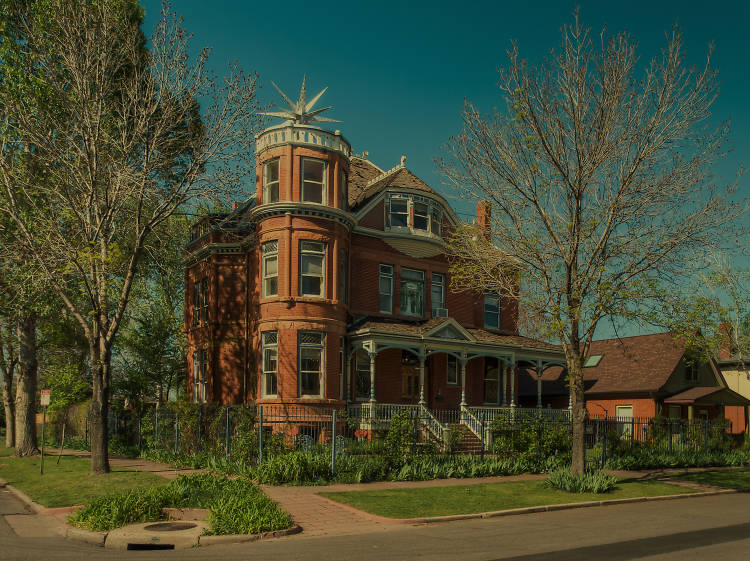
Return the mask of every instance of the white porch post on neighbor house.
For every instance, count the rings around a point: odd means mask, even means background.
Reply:
[[[466,358],[464,354],[460,359],[461,377],[461,400],[460,404],[462,408],[466,406],[466,388],[465,384],[466,380]]]
[[[503,359],[498,359],[498,365],[502,371],[502,395],[503,393],[502,402],[502,406],[507,406],[507,376],[506,361]]]
[[[369,401],[373,404],[376,400],[375,384],[376,376],[376,360],[377,352],[369,352],[370,364],[370,397]]]
[[[537,361],[536,365],[537,381],[537,408],[542,408],[542,379],[543,367],[541,361]]]
[[[509,364],[510,388],[510,407],[516,407],[515,398],[515,361],[511,361]]]
[[[425,394],[424,390],[425,380],[424,372],[425,362],[425,349],[420,349],[419,360],[419,379],[420,391],[419,404],[425,404]]]

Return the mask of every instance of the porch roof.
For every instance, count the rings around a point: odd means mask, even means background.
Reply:
[[[735,392],[727,388],[719,387],[694,387],[674,395],[664,400],[664,404],[688,404],[711,405],[724,405],[739,406],[750,405],[750,400]]]
[[[517,335],[500,334],[481,329],[463,327],[454,318],[435,318],[421,322],[413,322],[393,320],[382,318],[366,318],[358,324],[350,327],[349,336],[358,339],[400,338],[415,345],[428,345],[434,348],[442,343],[447,347],[464,344],[468,351],[472,348],[495,349],[500,355],[505,351],[527,353],[541,353],[561,360],[563,353],[560,346]]]

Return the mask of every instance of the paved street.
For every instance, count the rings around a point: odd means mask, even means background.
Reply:
[[[395,525],[383,531],[341,536],[307,536],[303,534],[264,542],[176,551],[140,552],[113,551],[68,541],[61,538],[20,538],[14,534],[4,517],[0,517],[0,560],[126,559],[167,561],[171,559],[260,560],[401,560],[425,559],[446,560],[565,561],[593,560],[602,561],[660,560],[681,561],[700,560],[745,561],[750,558],[750,494],[737,494],[670,501],[640,503],[552,512],[479,520],[471,520],[420,526]],[[23,517],[24,508],[7,492],[0,490],[0,512]],[[45,525],[45,517],[34,517],[38,524]]]

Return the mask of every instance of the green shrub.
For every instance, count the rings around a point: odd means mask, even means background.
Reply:
[[[164,519],[161,510],[166,507],[183,508],[210,508],[209,527],[206,533],[215,534],[256,533],[288,528],[292,521],[278,506],[247,480],[203,475],[181,476],[164,487],[141,489],[100,497],[69,517],[69,521],[76,526],[99,531],[106,531],[129,524]]]
[[[588,472],[581,475],[573,475],[570,470],[563,468],[550,473],[545,481],[545,485],[551,488],[573,493],[605,493],[615,488],[617,482],[617,478],[602,471]]]

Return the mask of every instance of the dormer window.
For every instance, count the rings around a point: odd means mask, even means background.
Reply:
[[[407,228],[417,233],[424,233],[441,236],[442,210],[437,202],[425,197],[407,194],[394,194],[389,197],[387,208],[387,223],[390,228]]]
[[[309,158],[302,158],[302,170],[301,201],[322,204],[325,202],[326,188],[326,162],[320,160]]]
[[[263,172],[263,202],[267,204],[268,203],[279,202],[279,159],[277,158],[264,163]]]

